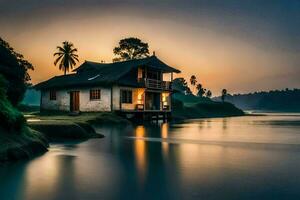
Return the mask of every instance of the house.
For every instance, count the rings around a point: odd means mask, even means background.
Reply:
[[[34,87],[41,91],[41,95],[40,106],[41,110],[55,110],[75,112],[87,112],[116,111],[126,113],[132,113],[155,112],[166,113],[171,112],[171,100],[173,73],[180,73],[180,71],[167,65],[154,55],[146,58],[114,63],[99,63],[86,61],[69,75],[56,76],[44,82],[38,84]]]

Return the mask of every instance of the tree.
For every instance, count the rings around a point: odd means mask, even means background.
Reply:
[[[26,120],[25,119],[21,113],[14,107],[12,105],[8,99],[7,98],[7,87],[10,82],[6,80],[2,74],[0,74],[0,127],[5,129],[9,131],[12,131],[21,132],[21,128],[24,124]]]
[[[185,95],[192,95],[193,94],[190,88],[188,86],[185,91]]]
[[[173,90],[180,91],[181,93],[188,94],[192,94],[192,93],[189,87],[188,88],[188,84],[187,81],[183,78],[177,78],[173,80],[172,86]]]
[[[149,48],[148,43],[145,43],[140,40],[140,39],[132,37],[128,37],[130,38],[126,38],[119,41],[119,46],[115,47],[113,50],[113,52],[117,57],[113,59],[114,62],[125,61],[134,59],[138,59],[142,58],[149,57]]]
[[[59,62],[59,69],[63,71],[64,71],[64,75],[66,75],[66,73],[76,65],[76,62],[79,62],[78,57],[77,53],[76,55],[77,49],[78,48],[74,48],[74,45],[70,42],[66,41],[61,44],[63,44],[62,48],[61,46],[57,46],[58,51],[55,54],[54,52],[54,57],[58,56],[57,57],[54,62],[54,66],[55,65]]]
[[[212,93],[209,89],[206,93],[206,97],[211,98],[212,94]]]
[[[190,79],[190,83],[193,87],[194,89],[197,82],[196,76],[194,75],[192,75]]]
[[[7,99],[15,106],[23,99],[24,94],[26,90],[26,84],[28,84],[30,80],[30,76],[28,72],[30,70],[34,70],[33,66],[29,61],[25,60],[22,54],[15,52],[13,48],[9,45],[9,43],[0,38],[0,72],[3,76],[8,82],[6,90]]]
[[[202,97],[203,97],[204,93],[205,95],[206,89],[205,90],[202,86],[202,84],[198,83],[200,84],[197,84],[196,88],[198,92],[197,91],[197,96]]]
[[[222,90],[222,94],[221,97],[223,103],[225,100],[225,98],[227,94],[227,90],[225,89]]]

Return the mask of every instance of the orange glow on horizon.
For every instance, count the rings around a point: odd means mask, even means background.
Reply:
[[[36,22],[32,22],[29,29],[19,29],[15,26],[13,30],[4,30],[3,36],[11,45],[35,66],[35,70],[30,72],[33,84],[46,80],[54,76],[64,74],[53,64],[54,60],[53,54],[56,50],[56,47],[66,40],[73,42],[78,51],[80,62],[75,66],[77,67],[86,60],[111,62],[114,56],[113,49],[120,39],[130,36],[138,37],[149,44],[150,52],[155,51],[157,56],[167,64],[182,71],[181,75],[176,73],[174,77],[184,77],[187,81],[191,75],[196,75],[198,81],[206,88],[212,90],[213,96],[220,94],[221,89],[226,88],[230,93],[291,87],[299,86],[300,81],[288,81],[297,74],[292,68],[286,68],[283,73],[283,66],[299,66],[299,52],[291,52],[278,49],[271,51],[255,47],[256,41],[248,40],[242,40],[217,30],[214,24],[205,21],[205,28],[200,28],[191,24],[177,22],[170,20],[158,20],[144,14],[144,18],[138,17],[141,13],[132,12],[132,14],[117,12],[112,17],[111,12],[103,12],[100,17],[98,10],[84,13],[78,13],[74,21],[71,17],[60,20],[53,20],[46,24],[40,24]],[[23,34],[15,34],[19,32]]]

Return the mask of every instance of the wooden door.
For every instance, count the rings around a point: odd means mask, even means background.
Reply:
[[[70,111],[73,112],[78,112],[80,107],[79,91],[73,91],[71,92],[70,93]]]
[[[146,92],[145,99],[145,106],[146,110],[160,110],[160,105],[161,99],[160,101],[161,96],[160,98],[160,93],[154,92]]]

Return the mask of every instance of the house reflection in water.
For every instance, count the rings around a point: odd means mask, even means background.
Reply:
[[[168,137],[169,124],[165,123],[164,122],[161,126],[161,137],[163,141],[162,142],[162,150],[163,158],[166,159],[167,159],[169,150],[169,145],[167,141],[165,141],[169,138]]]
[[[143,126],[137,126],[135,130],[135,136],[138,138],[135,140],[134,149],[136,160],[136,166],[138,173],[140,182],[144,182],[146,173],[146,151],[146,143],[143,138],[145,137],[145,127]]]

